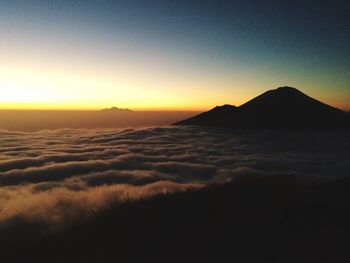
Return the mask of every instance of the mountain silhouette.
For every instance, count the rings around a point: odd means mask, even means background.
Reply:
[[[114,107],[110,107],[112,108],[107,108],[100,111],[105,112],[131,112],[133,111],[127,108],[122,108]]]
[[[193,125],[222,127],[242,128],[265,129],[338,129],[350,127],[350,114],[330,106],[308,96],[295,88],[289,87],[280,87],[276,89],[267,91],[242,105],[238,107],[230,105],[217,106],[211,110],[182,121],[175,123],[175,125]]]
[[[183,121],[175,124],[184,125],[196,125],[215,126],[224,126],[227,122],[227,120],[231,118],[235,113],[237,109],[238,108],[232,105],[231,105],[226,104],[222,106],[218,106],[206,112],[202,113],[199,114],[193,117]]]

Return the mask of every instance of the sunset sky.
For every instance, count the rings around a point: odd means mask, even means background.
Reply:
[[[47,0],[1,0],[0,8],[0,109],[98,109],[114,106],[139,110],[205,110],[226,103],[238,105],[269,89],[287,85],[296,87],[308,95],[339,108],[350,110],[350,48],[349,7],[333,1],[324,4],[320,1],[282,1],[251,1],[192,1],[171,1],[151,0],[147,1]]]

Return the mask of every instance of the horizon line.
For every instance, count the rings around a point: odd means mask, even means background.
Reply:
[[[77,111],[96,112],[106,110],[108,110],[116,106],[102,108],[102,107],[97,108],[97,107],[59,107],[17,107],[19,108],[6,107],[2,108],[0,104],[0,111]],[[238,106],[233,104],[225,103],[223,104],[214,105],[204,108],[171,108],[134,108],[124,107],[122,108],[118,107],[121,111],[125,110],[129,110],[132,112],[204,112],[213,109],[214,107],[226,105],[230,105],[234,106],[239,107],[245,103]],[[325,103],[330,106],[341,110],[345,112],[350,112],[350,108],[334,106],[330,104]]]
[[[0,111],[80,111],[93,112],[97,112],[101,111],[102,112],[107,109],[107,111],[111,108],[74,108],[76,107],[68,108],[16,108],[1,108],[0,106]],[[159,108],[123,108],[122,107],[121,112],[123,112],[123,110],[129,110],[132,112],[199,112],[206,111],[209,109],[195,109],[173,108],[163,108],[165,109]]]
[[[121,107],[111,106],[113,107],[81,107],[77,106],[77,107],[72,106],[64,107],[6,107],[0,107],[0,111],[79,111],[96,112],[110,109],[115,107],[120,109],[121,111],[125,110],[129,110],[132,112],[204,112],[212,109],[218,106],[229,105],[236,106],[234,107],[239,107],[245,103],[238,106],[233,104],[227,103],[215,105],[199,108],[189,108],[181,107],[177,108],[173,107],[165,108],[157,108],[159,107],[152,108],[144,107],[146,108],[141,107],[137,108]],[[335,106],[331,104],[325,103],[330,106],[341,110],[345,112],[350,112],[350,108],[344,107]]]

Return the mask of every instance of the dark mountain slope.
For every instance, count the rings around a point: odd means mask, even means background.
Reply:
[[[306,95],[295,88],[287,87],[281,87],[274,90],[270,90],[240,106],[231,111],[227,111],[224,106],[215,108],[209,111],[180,122],[175,125],[197,125],[242,128],[257,128],[290,129],[333,129],[346,128],[350,127],[350,121],[349,114],[318,101]]]
[[[227,121],[231,119],[237,111],[237,107],[230,105],[227,104],[222,106],[218,106],[212,109],[207,112],[201,113],[197,115],[182,122],[177,123],[180,125],[204,125],[213,126],[211,125],[218,126],[226,126]]]
[[[43,224],[18,220],[0,227],[0,249],[2,262],[84,262],[88,263],[103,262],[167,262],[171,263],[196,262],[210,263],[215,262],[247,262],[258,263],[267,262],[303,263],[318,262],[329,263],[350,261],[350,254],[348,246],[348,239],[350,232],[349,193],[350,182],[349,178],[332,181],[312,182],[306,185],[299,183],[296,177],[280,175],[276,176],[243,176],[228,184],[207,187],[201,190],[164,195],[133,202],[121,203],[117,200],[108,202],[105,208],[88,218],[84,218],[72,223],[61,231],[50,233]]]

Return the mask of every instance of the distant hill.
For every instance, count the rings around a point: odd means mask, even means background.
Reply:
[[[133,111],[127,108],[122,108],[114,107],[110,107],[112,108],[107,108],[102,110],[102,112],[131,112]]]
[[[195,125],[221,127],[266,129],[329,129],[350,128],[350,119],[349,114],[336,108],[330,106],[308,96],[295,88],[289,87],[281,87],[266,92],[238,107],[230,105],[217,106],[211,110],[182,121],[175,123],[175,125]]]

